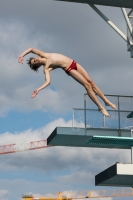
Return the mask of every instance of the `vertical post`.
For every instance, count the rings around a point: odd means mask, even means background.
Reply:
[[[84,119],[85,129],[86,127],[86,94],[84,94]]]
[[[131,164],[133,164],[133,146],[131,146]],[[133,132],[133,128],[131,128],[131,137],[133,137],[132,132]]]
[[[118,124],[119,134],[119,138],[121,136],[120,127],[120,108],[119,95],[118,97]]]
[[[133,147],[131,147],[131,164],[133,164]]]
[[[106,120],[105,122],[106,118],[104,114],[103,117],[103,127],[106,128],[106,122],[105,124]]]
[[[74,109],[72,109],[72,126],[74,129]]]
[[[133,137],[132,133],[133,129],[132,125],[131,127],[131,137]]]

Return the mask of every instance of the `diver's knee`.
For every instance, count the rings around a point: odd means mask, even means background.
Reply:
[[[92,87],[91,83],[87,82],[84,84],[84,86],[86,89],[87,90],[92,88]]]
[[[96,86],[95,85],[94,81],[92,79],[91,81],[90,79],[89,84],[91,84],[92,87]]]

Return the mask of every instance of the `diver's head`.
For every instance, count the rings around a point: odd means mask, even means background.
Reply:
[[[27,63],[31,69],[37,72],[39,67],[44,64],[42,62],[41,60],[42,59],[38,57],[36,58],[30,57],[28,61],[27,59]]]

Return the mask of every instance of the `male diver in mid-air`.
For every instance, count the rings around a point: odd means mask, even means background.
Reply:
[[[78,82],[82,85],[84,86],[87,91],[88,95],[91,99],[97,106],[100,112],[102,112],[104,115],[109,117],[109,113],[107,111],[101,104],[97,98],[95,94],[96,93],[104,102],[106,106],[109,106],[113,108],[113,109],[117,109],[115,104],[111,103],[104,95],[101,91],[92,80],[88,74],[82,66],[70,58],[64,55],[56,53],[46,53],[34,48],[30,48],[26,50],[19,56],[18,61],[18,62],[23,64],[24,60],[23,57],[28,54],[31,53],[37,54],[40,57],[35,58],[31,57],[28,61],[28,64],[32,70],[37,71],[42,66],[44,67],[45,81],[43,85],[38,88],[33,92],[31,97],[33,98],[34,97],[38,94],[38,92],[46,87],[50,84],[50,71],[55,69],[58,68],[62,68],[68,75],[72,77]]]

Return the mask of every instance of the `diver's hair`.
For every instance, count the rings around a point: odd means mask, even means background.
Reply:
[[[31,64],[31,60],[35,58],[31,57],[27,60],[27,63],[32,70],[37,72],[39,67],[39,65],[37,64]]]

